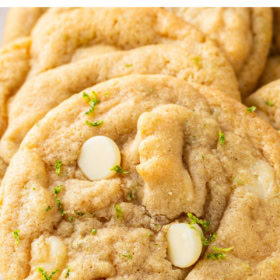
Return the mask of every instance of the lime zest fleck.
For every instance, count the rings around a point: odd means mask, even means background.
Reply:
[[[115,165],[114,167],[109,170],[111,170],[116,172],[120,174],[127,174],[130,172],[128,171],[124,171],[119,165]]]
[[[38,267],[37,270],[41,275],[41,278],[44,280],[51,280],[53,276],[54,275],[60,270],[56,270],[54,271],[48,276],[47,272],[41,267]]]
[[[19,229],[14,231],[13,230],[13,235],[16,241],[15,242],[17,246],[19,243],[19,234],[20,230]]]
[[[92,127],[97,127],[103,124],[103,121],[99,120],[95,122],[91,122],[87,120],[86,121],[85,123],[89,126]]]
[[[218,252],[224,252],[222,253],[228,252],[234,249],[232,248],[234,247],[222,248],[214,246],[213,245],[211,249]]]
[[[271,107],[275,106],[274,105],[274,103],[268,100],[267,101],[266,99],[265,104]]]
[[[48,205],[46,209],[44,210],[47,212],[52,209],[52,207]]]
[[[127,252],[126,254],[121,254],[121,257],[124,258],[131,260],[132,260],[133,256],[129,253],[131,252]]]
[[[97,233],[97,229],[92,229],[91,234],[92,235],[96,235]]]
[[[83,95],[83,97],[85,100],[90,106],[90,108],[85,114],[89,115],[93,113],[95,109],[95,106],[100,103],[100,101],[97,97],[97,95],[95,91],[92,91],[91,93],[92,97],[90,97],[88,93],[84,92]]]
[[[118,221],[123,215],[123,211],[118,203],[117,205],[116,203],[115,207],[116,217]]]
[[[212,250],[216,252],[211,252],[207,253],[207,259],[218,260],[220,260],[225,258],[228,256],[224,253],[232,251],[233,249],[233,247],[225,248],[221,248],[214,246],[212,246]]]
[[[202,226],[205,230],[207,233],[210,229],[210,223],[209,221],[197,218],[196,216],[189,212],[190,213],[187,213],[188,218],[190,219],[190,223],[193,224],[198,224],[202,225]]]
[[[62,161],[60,160],[56,160],[55,167],[55,171],[57,176],[60,176],[61,169],[62,163]]]
[[[218,260],[224,259],[226,256],[224,253],[217,253],[209,252],[211,253],[207,253],[207,259]]]
[[[53,191],[57,204],[58,208],[61,213],[61,214],[63,217],[66,213],[62,208],[61,202],[58,196],[58,193],[60,193],[62,189],[63,185],[61,185],[57,186],[57,187],[53,189]]]
[[[75,213],[79,216],[84,216],[86,214],[83,212],[77,212]]]
[[[133,64],[126,64],[125,67],[128,68],[133,67]]]
[[[256,108],[255,106],[253,106],[246,108],[246,111],[249,112],[253,112],[257,109]]]
[[[65,278],[68,278],[70,274],[70,268],[68,264],[66,268],[67,270],[65,276]]]
[[[220,129],[218,133],[219,138],[219,142],[222,146],[223,145],[225,141],[225,135],[224,134]]]

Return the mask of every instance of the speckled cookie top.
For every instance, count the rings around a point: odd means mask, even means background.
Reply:
[[[12,161],[3,180],[1,196],[0,235],[0,265],[3,276],[9,279],[40,279],[40,267],[49,273],[55,272],[53,279],[63,279],[68,273],[68,279],[203,279],[243,279],[251,276],[255,279],[271,279],[279,276],[275,264],[280,255],[278,238],[280,201],[278,196],[279,188],[280,162],[278,156],[280,149],[278,133],[242,105],[219,92],[196,84],[191,86],[184,81],[170,76],[152,75],[133,75],[101,83],[73,96],[48,113],[28,134]],[[211,222],[211,234],[217,231],[218,235],[213,245],[225,248],[234,247],[223,260],[207,260],[205,253],[192,269],[181,269],[172,265],[167,255],[167,245],[166,233],[170,225],[179,221],[185,222],[190,212]],[[122,158],[121,166],[128,174],[118,174],[109,179],[90,181],[78,167],[77,162],[81,147],[86,140],[97,135],[108,136],[119,146]],[[89,109],[85,92],[90,95],[94,91],[98,100],[92,114],[85,114]],[[93,122],[102,121],[102,126],[88,126],[85,121]],[[55,167],[57,160],[62,162],[57,173]],[[206,252],[213,250],[211,245]]]

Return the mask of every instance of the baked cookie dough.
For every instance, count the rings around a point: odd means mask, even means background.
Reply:
[[[163,74],[175,76],[186,81],[193,82],[208,86],[214,89],[225,90],[238,100],[239,95],[235,95],[237,88],[237,82],[230,66],[221,64],[206,50],[202,52],[199,58],[186,50],[180,47],[169,45],[154,45],[134,49],[129,51],[125,51],[111,52],[105,55],[97,55],[81,60],[77,59],[83,57],[82,53],[75,57],[75,62],[50,70],[35,77],[26,82],[14,97],[9,106],[8,127],[3,136],[0,142],[0,155],[7,163],[18,148],[22,140],[31,127],[37,123],[47,112],[69,97],[74,93],[100,82],[111,78],[123,76],[131,74]]]
[[[5,44],[14,40],[18,38],[28,36],[30,35],[33,28],[39,19],[42,15],[47,9],[48,8],[33,7],[31,8],[10,8],[7,17],[5,25],[3,40],[4,45]]]
[[[62,73],[56,72],[56,77],[51,80],[50,84],[55,81],[56,88],[61,84],[70,89],[67,94],[77,92],[85,86],[92,86],[97,80],[101,81],[108,78],[134,73],[158,73],[174,75],[184,79],[202,83],[220,89],[226,88],[229,95],[239,100],[240,98],[237,82],[232,69],[225,57],[211,40],[207,39],[201,32],[172,14],[160,8],[54,8],[48,10],[40,19],[33,30],[31,38],[23,38],[30,43],[22,46],[25,56],[19,58],[16,50],[10,52],[11,63],[29,66],[27,71],[24,67],[16,69],[17,77],[13,75],[14,67],[5,72],[10,74],[8,91],[5,83],[2,91],[0,82],[0,96],[5,102],[0,103],[0,110],[6,115],[0,117],[2,135],[7,125],[7,106],[19,87],[26,81],[27,85],[22,88],[30,87],[31,83],[40,83],[41,79],[28,83],[29,79],[43,72],[90,56],[94,54],[111,53],[115,51],[135,49],[142,46],[158,44],[177,47],[176,52],[168,51],[169,61],[164,60],[164,65],[160,64],[158,69],[156,65],[148,66],[143,65],[140,72],[131,67],[131,61],[124,65],[119,65],[119,69],[113,66],[114,60],[110,62],[110,58],[106,58],[106,67],[104,75],[100,57],[98,61],[100,73],[95,72],[94,77],[90,73],[96,70],[92,69],[81,78],[86,84],[78,85],[79,81],[75,79],[74,86],[67,85]],[[27,131],[36,122],[26,120],[25,124],[16,133],[16,137],[11,139],[8,131],[5,147],[1,144],[1,159],[8,163],[10,158],[16,150]],[[38,92],[34,87],[32,93],[36,92],[31,98],[29,104],[37,113],[40,106],[44,109],[39,113],[40,118],[51,108],[58,104],[57,100],[52,100],[53,104],[49,106],[39,102],[47,98],[49,104],[51,103],[47,96],[52,93],[45,90],[51,87],[44,82],[40,89],[44,88],[47,95],[39,101]],[[17,111],[21,106],[23,111],[27,105],[22,106],[28,100],[16,98],[18,102],[12,102],[15,109],[11,108],[10,112]],[[177,63],[180,59],[188,64],[193,63],[192,67],[187,66],[187,69],[182,69],[181,65],[177,64],[178,69],[174,69],[173,56]],[[146,64],[155,64],[154,58],[151,58]],[[116,60],[121,56],[117,53]],[[61,95],[58,100],[63,101]],[[140,56],[137,61],[142,61]],[[27,115],[32,115],[30,110]],[[179,50],[180,47],[186,51]],[[111,65],[113,70],[109,69]]]
[[[224,52],[231,63],[235,71],[239,81],[240,90],[244,98],[254,91],[265,65],[270,46],[272,34],[272,12],[270,8],[170,8],[168,9],[181,17],[188,22],[192,23],[211,38],[216,41]]]
[[[264,86],[258,90],[244,101],[249,106],[254,106],[258,109],[256,111],[259,116],[272,125],[275,129],[280,130],[280,80],[276,80]]]
[[[187,82],[173,77],[160,75],[132,75],[103,82],[71,97],[52,110],[35,126],[30,130],[13,158],[2,182],[2,202],[0,210],[0,267],[3,279],[38,279],[42,274],[53,275],[52,279],[112,279],[224,279],[276,279],[280,277],[278,266],[280,255],[279,233],[280,217],[279,179],[280,173],[280,140],[277,132],[238,102],[217,91],[200,85],[190,86]],[[190,213],[211,222],[210,233],[219,233],[195,266],[182,268],[172,265],[168,251],[171,237],[177,232],[173,225],[187,222]],[[115,142],[121,153],[121,165],[111,169],[119,171],[111,177],[93,181],[89,180],[78,166],[85,167],[80,161],[82,148],[86,141],[98,136],[106,136]],[[206,259],[216,247],[229,251],[218,260]]]

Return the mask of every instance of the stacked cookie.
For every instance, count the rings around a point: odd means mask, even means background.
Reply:
[[[263,117],[276,126],[277,101],[276,84],[268,90],[261,89],[251,96],[263,71],[270,48],[272,33],[272,10],[267,8],[189,8],[164,9],[160,8],[52,8],[48,9],[12,9],[8,18],[4,44],[0,54],[0,138],[0,175],[2,179],[0,191],[0,273],[4,279],[187,279],[278,279],[280,275],[278,264],[280,257],[280,244],[278,240],[280,229],[280,141],[278,132]],[[270,116],[261,106],[271,109]],[[248,96],[245,102],[250,108],[240,102]]]

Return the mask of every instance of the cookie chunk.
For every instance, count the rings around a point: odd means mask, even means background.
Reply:
[[[5,44],[21,37],[29,36],[30,35],[33,28],[39,19],[42,15],[47,9],[48,8],[33,7],[31,8],[10,8],[7,16],[5,26],[3,39],[3,43]]]
[[[275,129],[280,130],[280,109],[279,111],[280,105],[280,100],[279,96],[280,88],[280,80],[276,80],[264,86],[258,90],[244,101],[249,106],[255,106],[257,109],[256,113],[257,112],[259,116],[272,125]]]
[[[2,182],[2,199],[0,211],[0,266],[4,279],[39,279],[40,275],[53,275],[52,279],[111,279],[242,279],[251,276],[255,279],[269,279],[280,277],[276,264],[280,255],[279,233],[280,205],[279,190],[280,162],[279,157],[280,149],[278,133],[238,102],[218,91],[196,84],[191,85],[175,77],[160,75],[131,75],[121,78],[116,78],[86,89],[71,97],[49,112],[27,135],[13,158]],[[95,141],[87,141],[99,136],[110,138],[116,145],[112,152],[120,151],[121,159],[120,165],[112,166],[111,171],[98,180],[91,180],[84,174],[84,164],[88,161],[89,166],[94,166],[98,159],[82,158],[81,149],[93,152]],[[179,259],[174,238],[184,227],[173,227],[176,223],[189,224],[186,230],[201,227],[206,237],[212,234],[212,244],[202,252],[197,264],[190,267]],[[102,157],[103,150],[96,150],[101,156],[98,161],[103,168],[107,164]],[[212,259],[216,249],[223,250],[218,260]],[[199,243],[200,238],[189,236],[189,240]],[[111,141],[102,143],[108,152]],[[214,242],[214,232],[218,233]]]
[[[248,96],[255,88],[264,68],[269,50],[272,34],[272,13],[270,8],[169,8],[169,10],[196,26],[211,38],[215,40],[225,53],[232,65],[238,78],[241,92],[243,97]]]

